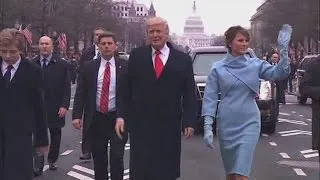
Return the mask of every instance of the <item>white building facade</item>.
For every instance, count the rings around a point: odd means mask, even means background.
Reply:
[[[179,45],[184,46],[182,47],[188,46],[191,48],[200,47],[204,47],[211,46],[212,43],[213,45],[213,37],[206,34],[205,35],[203,22],[201,18],[197,13],[196,6],[196,2],[194,1],[193,7],[193,11],[192,15],[187,18],[185,22],[183,35],[172,34],[171,37],[171,41],[176,44]]]

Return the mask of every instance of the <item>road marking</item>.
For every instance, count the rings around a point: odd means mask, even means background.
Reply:
[[[73,108],[69,108],[69,110],[73,110]]]
[[[312,121],[312,119],[305,119],[308,121]]]
[[[290,116],[290,114],[281,112],[279,112],[280,115],[289,116]]]
[[[297,175],[302,176],[307,176],[303,171],[302,169],[294,168],[293,170],[295,171]]]
[[[78,142],[81,144],[82,144],[82,141]]]
[[[309,135],[313,134],[309,131],[295,130],[289,130],[291,131],[286,131],[278,132],[278,133],[282,135],[280,136],[286,136],[301,135]]]
[[[45,165],[43,168],[43,172],[49,169],[49,165]]]
[[[92,170],[88,168],[77,165],[74,165],[72,168],[86,173],[92,175],[94,175],[94,170]]]
[[[72,168],[81,172],[77,173],[79,172],[72,171],[72,170],[67,173],[67,175],[71,176],[80,180],[94,180],[93,178],[94,174],[94,170],[84,167],[83,167],[79,165],[74,165]],[[129,178],[129,174],[130,170],[129,169],[125,169],[127,170],[124,170],[124,173],[123,180],[128,180]],[[80,173],[85,173],[86,174],[92,176],[92,178],[88,176],[81,174]],[[109,178],[111,174],[109,172],[108,174]]]
[[[291,112],[294,114],[296,114],[296,112],[294,111]]]
[[[283,157],[281,158],[290,159],[290,156],[286,153],[281,153],[279,154]]]
[[[299,115],[300,117],[304,117],[304,115]]]
[[[74,102],[74,99],[71,99],[70,102]]]
[[[94,180],[94,179],[84,175],[78,173],[73,171],[70,171],[66,174],[77,179],[82,180]]]
[[[319,156],[319,152],[316,150],[308,149],[310,150],[306,150],[300,151],[303,155],[305,158],[319,157],[317,156]]]
[[[64,156],[68,155],[74,151],[72,150],[68,150],[63,153],[60,155]]]
[[[262,136],[267,137],[269,136],[266,134],[262,134]]]
[[[278,122],[285,122],[295,124],[304,125],[308,125],[308,124],[302,121],[292,120],[288,119],[278,118]]]
[[[272,146],[276,146],[278,145],[274,142],[270,142],[268,143]]]

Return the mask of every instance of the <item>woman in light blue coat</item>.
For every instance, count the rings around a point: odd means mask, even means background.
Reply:
[[[259,79],[272,80],[281,80],[287,78],[290,73],[290,69],[288,55],[288,45],[290,41],[292,30],[291,26],[287,25],[283,25],[279,33],[278,40],[280,55],[280,61],[277,66],[273,66],[266,61],[255,58],[251,58],[245,54],[248,48],[248,44],[250,39],[248,31],[239,26],[230,27],[225,34],[226,45],[229,51],[225,58],[215,63],[208,77],[203,100],[202,115],[205,119],[204,128],[204,138],[205,142],[209,147],[213,147],[213,141],[212,124],[215,119],[217,122],[217,131],[220,147],[221,154],[227,176],[227,180],[247,180],[249,176],[254,152],[260,135],[261,124],[260,119],[260,112],[255,100],[259,92]],[[221,93],[221,101],[217,110],[218,96],[219,92]],[[218,116],[215,118],[216,110]]]

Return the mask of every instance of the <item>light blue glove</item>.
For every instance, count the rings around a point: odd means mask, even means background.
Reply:
[[[282,49],[287,49],[291,39],[292,31],[292,27],[290,25],[286,24],[284,24],[280,30],[279,32],[278,39],[279,48]]]
[[[204,140],[206,145],[211,148],[214,148],[213,141],[213,136],[212,127],[213,121],[213,117],[209,116],[205,116],[204,119]]]

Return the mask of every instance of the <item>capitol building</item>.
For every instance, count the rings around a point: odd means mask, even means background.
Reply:
[[[213,43],[214,35],[210,36],[206,34],[205,35],[203,22],[200,16],[197,15],[196,3],[194,0],[193,6],[193,10],[192,15],[187,18],[185,22],[184,28],[184,32],[181,36],[174,33],[170,36],[171,41],[176,44],[183,47],[188,46],[191,48],[198,47],[202,47],[211,46]]]

